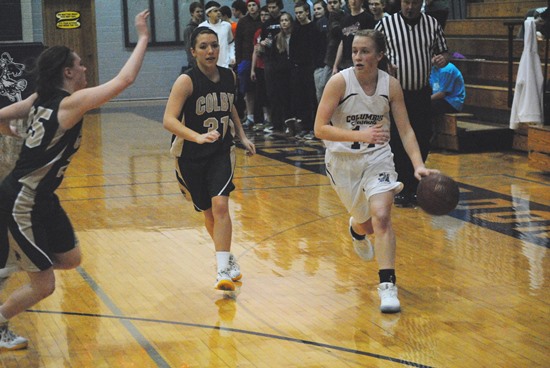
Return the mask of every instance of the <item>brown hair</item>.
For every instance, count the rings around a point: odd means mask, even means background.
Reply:
[[[63,72],[64,68],[73,66],[75,58],[73,51],[65,46],[52,46],[43,51],[38,58],[37,62],[36,71],[37,75],[36,80],[36,91],[40,97],[44,98],[45,97],[52,94],[57,89],[61,89],[63,86]]]
[[[386,51],[386,40],[385,36],[381,32],[371,29],[362,29],[358,31],[357,31],[354,37],[366,37],[370,38],[374,41],[376,48],[378,52],[385,53]]]
[[[275,37],[275,41],[277,49],[279,53],[283,53],[286,51],[288,52],[286,39],[286,35],[282,29],[281,30]],[[292,15],[288,14],[290,13],[283,12],[281,15],[281,19],[285,16],[289,18],[290,22],[290,33],[292,33],[293,25],[294,21]]]

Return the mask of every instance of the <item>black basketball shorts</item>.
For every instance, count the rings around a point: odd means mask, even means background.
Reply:
[[[12,204],[11,213],[6,213],[6,208],[3,208],[0,224],[4,231],[8,229],[9,246],[13,248],[19,265],[24,271],[35,272],[45,270],[53,265],[52,255],[59,253],[64,253],[73,249],[79,244],[71,223],[67,215],[61,206],[58,197],[54,194],[38,201],[33,196],[25,195],[24,188]],[[0,238],[5,239],[4,235],[0,234]],[[6,247],[3,242],[2,247]]]
[[[212,208],[212,198],[216,196],[228,196],[235,188],[232,179],[234,174],[235,164],[235,148],[233,145],[230,150],[209,157],[204,159],[191,161],[180,158],[176,158],[176,174],[181,191],[185,197],[193,202],[196,211],[201,212]]]

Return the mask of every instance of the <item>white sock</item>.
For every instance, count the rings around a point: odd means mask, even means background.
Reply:
[[[217,264],[217,268],[218,272],[222,271],[228,267],[229,263],[230,252],[222,251],[217,251],[216,254]]]
[[[247,115],[247,120],[248,120],[252,122],[254,122],[254,115]]]
[[[264,121],[269,121],[270,119],[270,117],[268,113],[266,112],[264,112]]]
[[[3,316],[1,312],[0,313],[0,325],[2,324],[6,324],[8,321],[8,319],[7,319]]]

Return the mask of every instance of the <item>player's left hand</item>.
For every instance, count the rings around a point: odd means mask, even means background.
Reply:
[[[390,137],[390,133],[383,125],[378,123],[377,125],[371,126],[366,129],[364,129],[362,133],[364,137],[363,141],[367,143],[374,144],[383,144],[389,141]]]
[[[246,150],[246,154],[250,156],[255,154],[256,153],[256,149],[254,144],[247,138],[245,138],[241,140],[241,142],[245,148]]]
[[[427,169],[427,168],[422,166],[416,169],[414,174],[417,179],[420,180],[422,179],[420,178],[433,174],[439,174],[440,172],[439,170],[435,169]]]

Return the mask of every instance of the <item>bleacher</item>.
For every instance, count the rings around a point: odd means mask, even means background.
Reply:
[[[433,143],[435,148],[464,152],[513,149],[521,151],[529,151],[528,135],[531,131],[527,125],[516,131],[510,130],[509,125],[513,90],[509,92],[509,85],[514,86],[520,58],[523,50],[523,38],[517,37],[525,16],[530,9],[547,6],[547,0],[479,0],[466,2],[466,19],[457,20],[448,19],[445,31],[450,53],[456,52],[464,55],[466,59],[456,59],[452,62],[460,69],[464,77],[467,96],[462,114],[449,114],[435,124],[436,135]],[[539,53],[544,68],[546,41],[538,41]],[[509,66],[510,46],[512,50],[512,80],[509,80]],[[539,134],[547,128],[541,128],[532,134]],[[514,36],[510,45],[509,38],[511,32]],[[550,148],[550,140],[545,145]],[[545,166],[550,168],[550,162]]]

